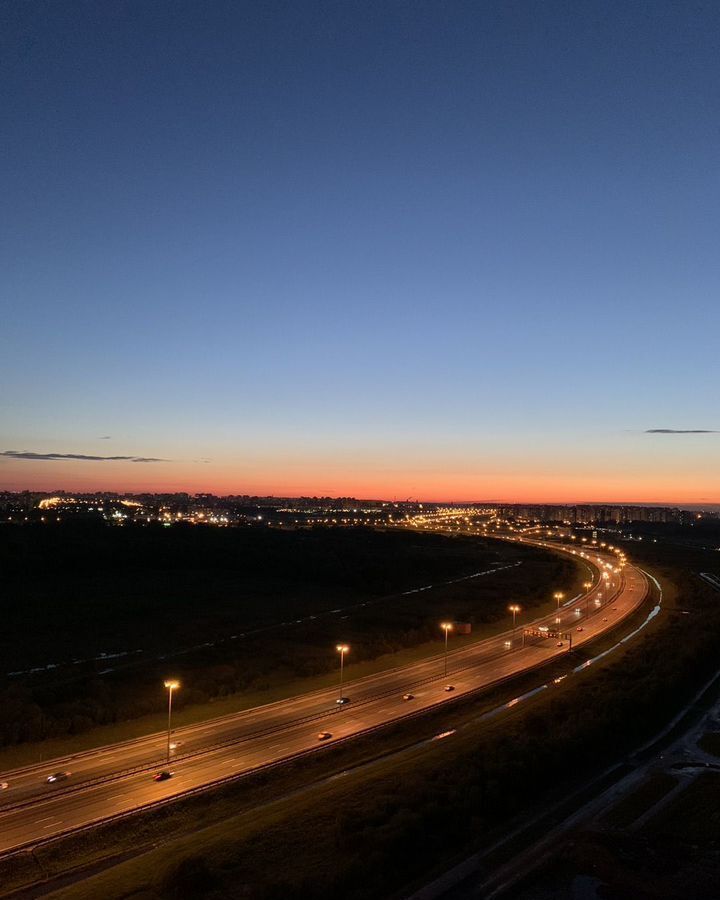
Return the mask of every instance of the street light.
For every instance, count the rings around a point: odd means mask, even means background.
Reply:
[[[588,612],[589,592],[592,587],[592,581],[587,581],[582,584],[586,591],[585,604],[585,612],[587,618]]]
[[[345,654],[350,650],[349,646],[344,644],[337,644],[336,649],[340,654],[340,691],[339,698],[337,702],[342,704],[344,702],[343,691],[344,658]]]
[[[557,602],[557,607],[559,611],[561,601],[564,597],[564,593],[559,591],[554,593],[554,598]]]
[[[512,604],[508,606],[508,610],[512,613],[513,619],[513,635],[515,634],[516,622],[516,617],[519,612],[521,612],[521,606],[517,604]]]
[[[168,716],[167,739],[167,763],[169,766],[170,762],[171,723],[172,709],[172,701],[173,691],[180,687],[179,681],[175,680],[167,680],[163,683],[168,692]]]
[[[448,643],[448,637],[449,631],[453,630],[453,624],[448,622],[444,622],[439,625],[444,630],[445,638],[444,663],[444,676],[447,677],[447,665]]]

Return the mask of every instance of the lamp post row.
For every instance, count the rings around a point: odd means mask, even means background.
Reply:
[[[168,709],[166,755],[167,763],[169,766],[171,753],[172,709],[173,692],[180,688],[180,681],[173,679],[164,680],[164,686],[168,691]],[[343,693],[344,667],[344,658],[351,648],[346,644],[338,644],[335,649],[340,655],[340,674],[338,703],[343,704],[345,700]],[[447,677],[448,665],[448,644],[449,634],[454,628],[453,623],[445,621],[439,624],[444,633],[444,676]],[[516,623],[517,615],[522,611],[522,607],[517,604],[508,605],[508,611],[512,614],[513,636],[516,630]],[[556,600],[559,608],[561,600],[565,595],[561,592],[557,592],[553,595]],[[592,582],[585,582],[584,586],[588,592],[592,586]]]
[[[172,703],[173,691],[179,688],[181,684],[176,680],[167,680],[163,683],[168,692],[168,714],[167,737],[167,764],[169,765],[170,761],[171,741],[171,731]]]

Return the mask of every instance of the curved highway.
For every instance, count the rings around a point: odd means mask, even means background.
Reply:
[[[448,653],[448,676],[443,676],[444,660],[442,655],[346,683],[344,692],[351,702],[338,706],[338,689],[326,689],[175,730],[171,780],[155,783],[151,775],[165,767],[166,735],[161,733],[4,773],[0,778],[10,786],[0,794],[0,854],[146,806],[290,757],[318,749],[525,672],[568,650],[568,638],[548,635],[570,633],[575,648],[617,625],[643,602],[648,592],[647,579],[637,567],[622,563],[616,551],[573,548],[515,537],[511,539],[582,557],[593,572],[592,589],[562,605],[558,613]],[[72,776],[54,785],[45,782],[49,773],[68,770]],[[320,742],[319,732],[329,732],[331,736]]]

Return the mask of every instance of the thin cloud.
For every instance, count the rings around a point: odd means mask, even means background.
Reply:
[[[715,434],[720,432],[715,430],[703,429],[679,429],[657,428],[655,429],[647,429],[644,433],[651,434]]]
[[[111,436],[107,435],[103,436],[101,436],[100,435],[99,440],[110,440],[111,438]]]
[[[31,451],[4,450],[6,451],[0,451],[0,456],[13,459],[50,461],[63,460],[96,461],[127,461],[135,463],[146,463],[169,462],[165,459],[136,456],[105,456],[81,454],[49,453],[42,453]]]

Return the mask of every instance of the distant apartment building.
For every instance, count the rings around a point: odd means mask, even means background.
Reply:
[[[687,519],[687,512],[674,508],[665,507],[587,504],[581,505],[513,505],[499,508],[498,513],[505,518],[515,518],[550,523],[564,523],[576,525],[618,525],[636,522],[657,523],[682,522]]]

